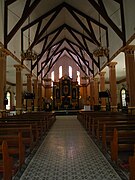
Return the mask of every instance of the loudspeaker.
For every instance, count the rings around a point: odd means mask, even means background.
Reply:
[[[99,92],[99,98],[105,97],[109,97],[108,93],[105,91],[101,91],[103,92]]]

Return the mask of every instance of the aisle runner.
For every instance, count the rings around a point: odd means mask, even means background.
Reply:
[[[75,116],[59,116],[41,146],[33,158],[25,171],[20,179],[23,180],[119,180],[121,179],[100,151],[89,137]]]

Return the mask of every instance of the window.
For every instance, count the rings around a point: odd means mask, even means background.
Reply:
[[[7,92],[6,97],[8,101],[8,104],[6,106],[6,110],[10,110],[11,97],[11,93],[9,92]]]
[[[73,67],[69,66],[69,77],[72,78],[72,68]]]
[[[122,107],[126,106],[126,89],[122,88],[121,91],[121,99]]]
[[[59,78],[63,77],[62,76],[62,66],[60,66],[59,69]]]
[[[52,83],[51,81],[51,86],[53,86],[54,76],[54,71],[52,71],[51,73],[51,77]]]
[[[80,86],[80,73],[81,72],[77,71],[77,81]]]

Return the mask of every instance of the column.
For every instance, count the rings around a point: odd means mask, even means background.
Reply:
[[[41,112],[43,104],[42,99],[42,83],[38,83],[38,98],[39,96],[38,103],[39,109]]]
[[[16,114],[18,115],[22,113],[22,75],[21,74],[23,67],[22,65],[14,65],[14,66],[16,69]]]
[[[94,106],[98,106],[99,104],[99,87],[98,78],[94,78]]]
[[[103,91],[105,91],[105,73],[107,72],[101,72],[99,73],[100,77],[100,89],[101,93]],[[105,98],[101,98],[101,109],[102,111],[106,111],[106,99]]]
[[[115,111],[117,111],[117,92],[116,77],[116,71],[115,67],[117,63],[118,62],[110,62],[108,66],[109,68],[109,74],[110,88],[111,102],[110,101],[111,105],[111,111],[117,112]]]
[[[94,110],[94,79],[92,77],[90,80],[90,105],[92,110]]]
[[[32,93],[32,84],[31,77],[32,79],[32,74],[26,74],[27,78],[27,91],[28,93]],[[32,100],[31,99],[27,99],[27,111],[30,112],[32,111]]]
[[[134,115],[135,113],[135,55],[134,57],[135,46],[131,45],[129,46],[125,49],[125,58],[126,70],[126,74],[127,88],[129,95],[128,110],[130,114],[131,111]]]
[[[6,109],[4,103],[4,98],[6,97],[4,97],[6,89],[6,56],[0,49],[0,118],[6,115],[5,113]]]
[[[39,80],[35,79],[33,80],[34,82],[34,96],[35,94],[34,103],[34,111],[37,112],[38,110],[38,86],[37,81]]]
[[[50,100],[51,94],[51,87],[52,89],[51,84],[51,78],[46,78],[48,79],[44,79],[44,93],[45,91],[44,96],[49,100]]]
[[[80,87],[80,91],[81,101],[81,105],[83,109],[84,105],[87,105],[87,98],[86,100],[87,96],[87,88],[86,84],[82,84]]]

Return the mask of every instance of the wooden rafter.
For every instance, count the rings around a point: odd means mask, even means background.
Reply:
[[[45,67],[48,63],[49,61],[55,54],[58,50],[60,46],[61,46],[64,41],[65,40],[61,40],[56,48],[53,53],[52,53],[50,57],[49,57],[44,61],[44,65],[43,66],[40,70],[37,75],[39,76]],[[42,63],[43,63],[43,62],[42,61]]]
[[[31,0],[27,0],[25,4],[23,12],[21,18],[19,20],[8,34],[8,6],[16,1],[5,1],[5,10],[4,15],[5,19],[4,28],[4,45],[6,49],[7,47],[7,46],[10,41],[16,33],[20,28],[25,21],[36,7],[39,3],[42,0],[34,0],[32,3]]]
[[[35,40],[35,42],[34,40],[30,46],[30,48],[33,48],[35,44],[36,45],[37,42],[42,36],[46,30],[51,24],[57,16],[59,14],[60,10],[61,9],[57,9],[57,10],[52,16],[48,22],[43,28],[41,31],[41,33],[40,31]]]
[[[43,79],[48,73],[53,66],[58,60],[61,56],[64,50],[65,49],[62,49],[59,54],[58,56],[52,64],[48,69],[44,76],[43,75]]]
[[[90,57],[90,58],[99,69],[99,65],[94,58],[92,54],[89,50],[89,49],[86,48],[85,45],[82,44],[82,43],[71,30],[69,30],[72,35],[76,40],[78,43],[79,45],[80,43],[80,45],[87,53]]]
[[[71,52],[71,50],[67,49],[68,54],[69,54],[76,64],[78,64],[78,65],[84,74],[87,75],[81,64],[79,64],[73,56],[72,54],[77,55],[76,54],[72,53],[74,52]],[[77,56],[77,60],[78,58],[80,60],[78,56]]]
[[[35,20],[24,27],[23,26],[22,31],[24,31],[26,30],[37,23],[38,23],[38,25],[34,40],[31,45],[30,48],[32,48],[36,45],[41,42],[45,39],[47,38],[47,36],[43,36],[45,30],[47,30],[47,29],[55,19],[59,13],[62,9],[62,8],[66,8],[71,14],[74,18],[80,25],[82,28],[86,30],[87,34],[88,35],[83,35],[78,31],[67,25],[65,25],[68,30],[70,29],[73,35],[73,32],[77,33],[83,37],[85,36],[86,37],[82,39],[86,39],[99,46],[99,42],[98,42],[94,33],[94,30],[92,29],[91,22],[92,22],[104,29],[106,32],[107,28],[107,27],[102,24],[89,16],[88,16],[82,12],[77,9],[66,3],[63,3],[54,8]],[[49,16],[52,15],[51,19],[48,22],[43,28],[43,29],[40,30],[41,24],[43,19]],[[84,25],[76,14],[83,16],[87,21],[88,25],[89,28],[88,28]],[[99,67],[99,65],[95,60],[93,57],[92,53],[89,51],[88,53],[93,62],[94,60],[95,65]],[[32,66],[32,71],[38,63],[42,57],[42,56],[39,56],[38,60]],[[86,42],[85,40],[85,44],[86,46]],[[51,45],[49,42],[49,46]],[[87,49],[88,52],[88,48],[84,48]],[[85,47],[84,44],[83,47]],[[76,38],[75,40],[77,40]],[[43,55],[43,53],[41,54]],[[64,28],[64,25],[63,26]]]
[[[73,50],[76,54],[82,61],[86,66],[91,73],[93,74],[93,70],[90,68],[86,62],[86,60],[81,56],[80,55],[74,47],[72,43],[68,41],[67,41],[69,45],[71,48],[72,50],[73,48]]]
[[[112,21],[108,15],[103,2],[102,0],[99,1],[99,5],[95,0],[88,0],[90,3],[97,11],[104,19],[115,32],[120,38],[123,42],[124,45],[125,43],[125,38],[126,40],[125,36],[125,32],[124,27],[125,27],[124,25],[124,17],[122,17],[122,26],[124,26],[123,28],[122,31],[118,28],[116,24]],[[117,1],[117,2],[121,4],[120,9],[122,10],[120,11],[124,12],[123,11],[121,8],[122,8],[122,0],[121,3],[119,2],[121,1]]]
[[[63,29],[59,29],[59,31],[57,31],[57,32],[50,42],[49,43],[44,50],[43,49],[42,56],[40,57],[41,58],[37,60],[32,66],[32,70],[33,70],[42,57],[44,53],[45,53],[47,49],[49,49],[52,44],[59,35],[62,30]]]

